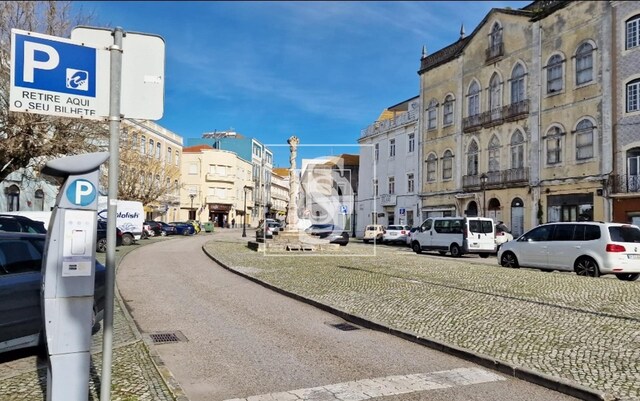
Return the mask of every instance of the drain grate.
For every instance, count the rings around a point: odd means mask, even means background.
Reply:
[[[348,323],[341,323],[337,324],[332,324],[330,325],[342,331],[348,331],[359,330],[360,328],[356,326],[352,325]]]
[[[179,332],[165,332],[163,333],[153,333],[149,335],[154,344],[160,344],[175,343],[183,341],[187,341],[183,334]]]

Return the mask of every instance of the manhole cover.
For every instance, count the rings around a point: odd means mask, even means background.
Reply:
[[[359,330],[359,327],[352,325],[348,323],[341,323],[337,324],[332,324],[330,325],[342,331],[348,331]]]
[[[163,332],[161,333],[153,333],[149,335],[154,344],[159,344],[174,343],[184,341],[186,341],[186,337],[182,333],[178,332]]]

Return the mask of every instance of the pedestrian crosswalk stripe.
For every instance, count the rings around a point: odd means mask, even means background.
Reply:
[[[368,400],[380,397],[389,396],[468,385],[505,380],[502,376],[480,368],[459,368],[451,370],[427,373],[392,376],[346,382],[310,388],[274,393],[224,400],[228,401],[306,401],[316,400],[339,401],[353,401]]]

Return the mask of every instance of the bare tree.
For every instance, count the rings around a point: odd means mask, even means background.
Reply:
[[[0,1],[0,183],[12,172],[23,169],[24,175],[31,171],[37,171],[42,164],[48,160],[65,155],[97,151],[108,140],[108,130],[104,123],[80,119],[73,119],[27,113],[9,112],[11,34],[12,28],[64,37],[68,37],[72,26],[86,24],[91,20],[91,16],[85,15],[81,11],[73,14],[70,1]]]
[[[180,168],[153,154],[141,154],[138,146],[125,130],[120,137],[120,153],[118,191],[117,197],[121,199],[141,201],[146,206],[158,206],[164,203],[177,201],[179,188],[176,183],[180,181]],[[108,168],[105,164],[101,179],[101,186],[106,189],[108,185]]]

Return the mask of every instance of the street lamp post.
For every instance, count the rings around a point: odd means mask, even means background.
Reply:
[[[357,192],[353,192],[353,213],[352,232],[352,238],[356,238],[356,223],[357,215],[356,209],[357,211],[357,204],[356,206],[357,200]]]
[[[190,210],[190,214],[193,210],[193,202],[196,195],[195,193],[193,193],[189,194],[189,195],[191,203]],[[189,217],[189,219],[192,219],[191,214]],[[195,221],[195,216],[193,216],[193,221],[194,219]]]
[[[244,191],[244,203],[243,222],[243,228],[242,237],[246,237],[246,222],[247,208],[246,204],[247,198],[247,190],[251,189],[251,187],[246,185],[245,185],[243,189]]]
[[[486,184],[488,180],[488,176],[484,173],[482,173],[480,177],[480,181],[481,187],[483,194],[483,203],[482,216],[486,218]]]

